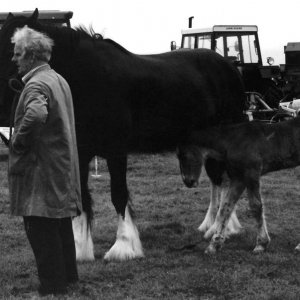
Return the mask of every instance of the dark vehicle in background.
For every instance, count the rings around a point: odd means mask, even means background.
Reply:
[[[70,20],[73,16],[73,12],[71,11],[48,10],[40,10],[39,13],[39,21],[43,23],[43,24],[47,24],[55,26],[64,26],[71,27]],[[10,12],[15,16],[22,16],[29,17],[32,15],[33,11],[23,11],[21,12]],[[9,12],[1,12],[0,15],[0,28],[1,28],[6,19],[9,14]]]

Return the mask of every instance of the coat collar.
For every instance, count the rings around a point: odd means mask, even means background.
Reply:
[[[35,74],[43,70],[49,70],[50,68],[49,64],[45,63],[45,64],[38,66],[35,68],[31,70],[26,74],[22,77],[22,81],[26,84]]]

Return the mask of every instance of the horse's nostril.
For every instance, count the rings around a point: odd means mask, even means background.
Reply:
[[[195,187],[194,188],[198,186],[198,181],[194,180],[196,181],[193,181],[193,186],[191,187]]]

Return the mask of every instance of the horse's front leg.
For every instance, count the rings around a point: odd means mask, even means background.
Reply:
[[[139,234],[132,218],[126,179],[127,163],[127,156],[121,156],[119,157],[113,157],[107,158],[107,163],[110,174],[111,182],[111,193],[112,201],[119,217],[118,227],[116,241],[109,251],[105,254],[104,259],[107,260],[126,260],[144,256]]]
[[[213,224],[215,220],[215,217],[217,213],[218,209],[220,192],[219,191],[219,187],[211,182],[210,183],[210,203],[205,217],[198,229],[199,231],[205,233]]]
[[[240,181],[231,181],[227,193],[224,197],[221,197],[221,201],[220,205],[215,221],[213,225],[205,234],[205,238],[209,238],[212,236],[210,243],[205,252],[205,253],[209,254],[213,254],[219,249],[223,246],[226,236],[226,229],[229,219],[240,196],[245,188],[245,184]]]

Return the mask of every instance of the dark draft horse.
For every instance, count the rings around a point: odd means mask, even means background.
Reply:
[[[217,213],[214,209],[209,213],[213,215],[214,221],[210,228],[206,228],[205,238],[212,238],[205,253],[215,253],[223,244],[226,237],[226,227],[231,214],[243,191],[247,190],[249,205],[257,226],[257,236],[256,245],[253,251],[257,253],[265,251],[270,241],[264,214],[264,208],[260,191],[260,177],[267,173],[288,168],[292,168],[300,165],[300,117],[288,121],[270,124],[259,122],[250,122],[246,123],[213,127],[206,130],[196,131],[190,134],[186,141],[177,146],[177,155],[180,163],[182,175],[185,184],[190,187],[196,186],[201,173],[201,169],[203,165],[212,183],[222,189],[220,206]],[[212,207],[216,208],[217,199],[213,201]],[[300,243],[295,250],[300,252]]]
[[[138,232],[131,214],[131,203],[126,180],[127,156],[129,152],[155,152],[165,150],[175,150],[176,144],[192,130],[203,128],[221,123],[236,122],[243,120],[244,96],[244,88],[238,71],[224,58],[210,50],[183,50],[154,55],[138,55],[131,53],[115,42],[100,35],[80,27],[76,29],[51,27],[38,22],[38,11],[37,8],[29,18],[9,15],[0,32],[0,126],[8,124],[7,116],[11,110],[12,94],[8,87],[7,81],[16,73],[16,67],[11,61],[13,48],[10,39],[16,28],[26,25],[36,30],[44,32],[53,39],[55,44],[50,64],[55,70],[66,78],[71,88],[73,96],[81,177],[82,198],[84,211],[74,222],[74,230],[77,258],[83,260],[94,259],[93,246],[91,236],[92,202],[88,187],[89,163],[94,156],[100,156],[106,160],[110,174],[111,198],[119,218],[116,241],[104,258],[108,260],[123,260],[143,256],[143,251]]]

